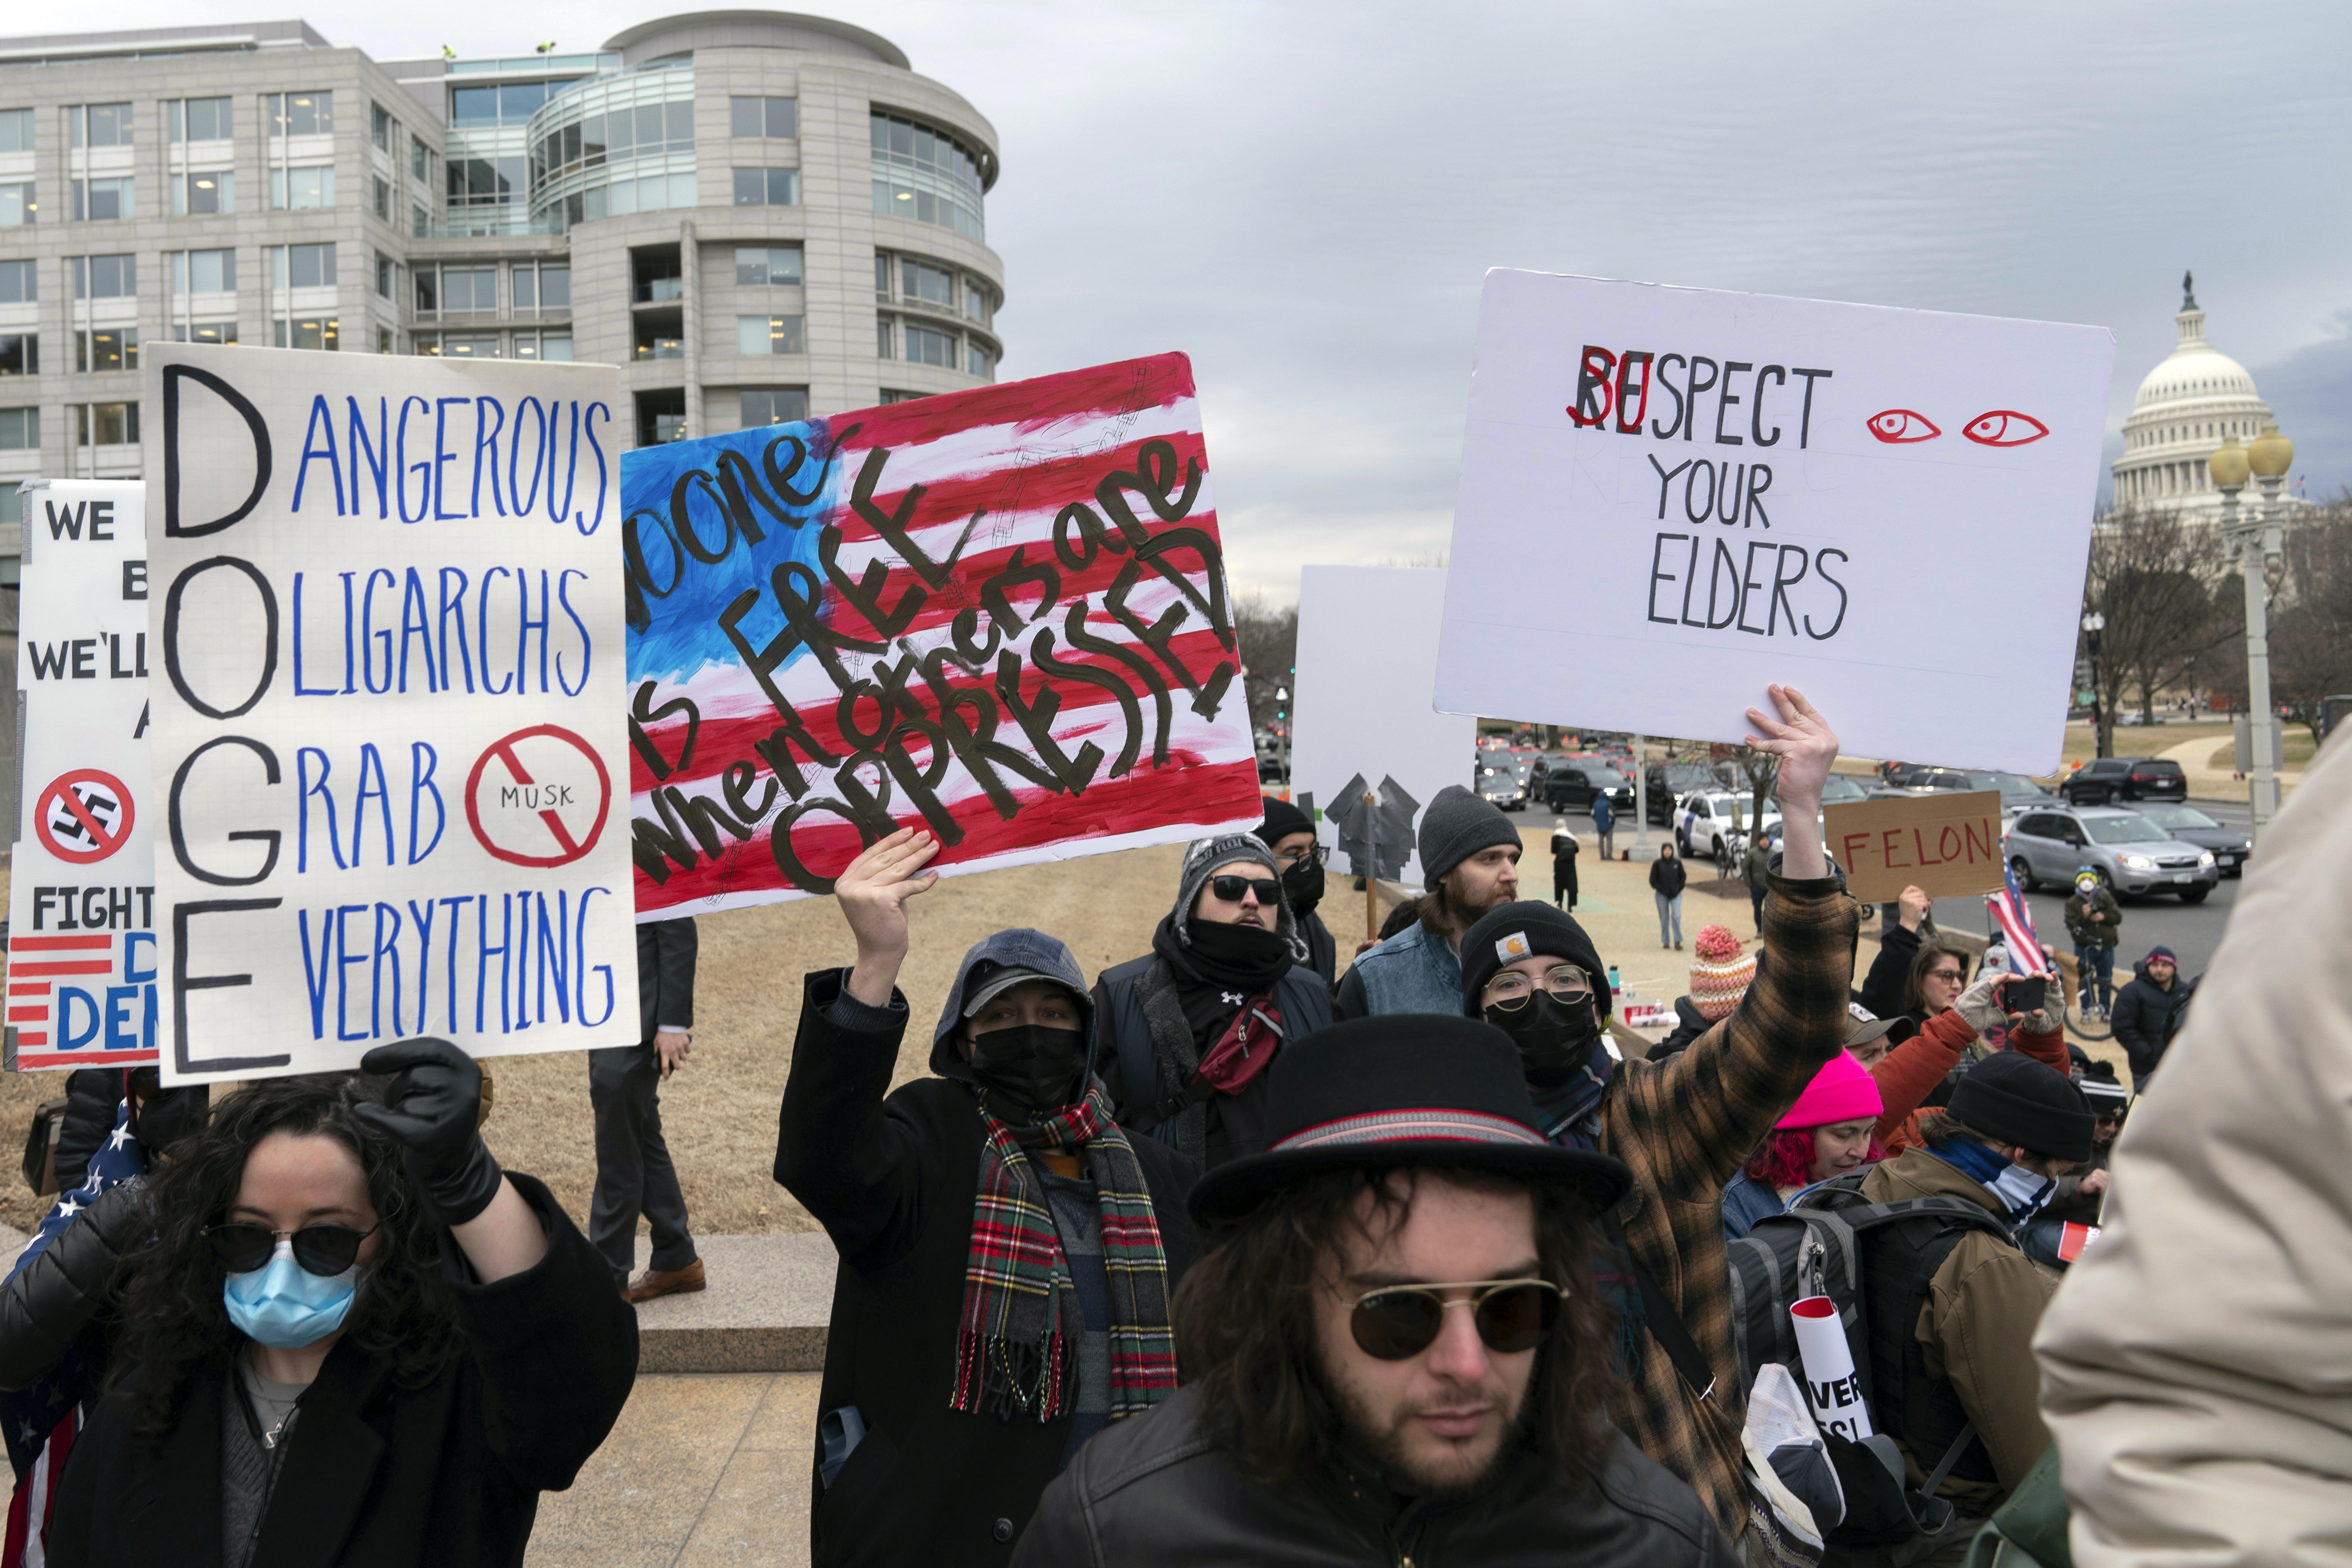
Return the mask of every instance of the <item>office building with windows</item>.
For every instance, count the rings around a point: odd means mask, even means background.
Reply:
[[[175,339],[324,352],[592,360],[621,365],[625,434],[636,446],[970,387],[996,378],[1003,268],[986,241],[984,198],[998,172],[995,131],[962,96],[914,72],[897,46],[850,24],[785,13],[727,11],[677,16],[629,28],[592,52],[380,61],[290,21],[0,38],[0,517],[14,528],[16,486],[27,477],[135,477],[141,470],[140,343]]]

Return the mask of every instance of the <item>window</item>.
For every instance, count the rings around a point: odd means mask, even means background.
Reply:
[[[570,269],[568,266],[553,266],[543,264],[539,268],[538,279],[541,309],[570,309]]]
[[[901,260],[902,300],[929,304],[951,310],[954,307],[956,279],[950,271],[907,257]]]
[[[683,389],[644,392],[637,395],[637,444],[642,447],[660,444],[682,438],[687,433]]]
[[[136,256],[126,254],[68,258],[74,299],[132,298],[137,295]]]
[[[772,388],[744,389],[739,393],[740,421],[742,427],[751,428],[771,425],[802,421],[807,418],[807,394],[805,388]]]
[[[906,345],[905,358],[909,362],[954,368],[957,361],[956,349],[958,340],[951,334],[931,331],[909,322],[904,328]]]
[[[442,335],[440,353],[446,357],[488,359],[500,358],[499,336],[495,333],[468,335],[450,333]]]
[[[425,237],[428,236],[429,222],[425,208],[420,205],[413,205],[412,209],[412,220],[411,232],[413,237]]]
[[[334,166],[331,163],[289,167],[270,170],[271,193],[270,205],[274,210],[293,210],[331,207],[334,204]]]
[[[271,247],[273,285],[279,288],[331,287],[337,283],[335,245],[331,243]]]
[[[421,139],[412,136],[410,142],[410,170],[412,178],[421,183],[429,183],[429,164],[430,150]]]
[[[110,147],[133,144],[133,105],[129,102],[70,106],[66,110],[70,144],[74,147]]]
[[[967,342],[967,371],[972,375],[985,378],[993,376],[996,360],[993,353],[976,342]]]
[[[965,313],[967,318],[984,326],[992,325],[994,304],[992,292],[976,279],[967,278],[965,281]]]
[[[633,357],[638,361],[683,358],[683,342],[675,325],[658,325],[641,320],[636,328]]]
[[[201,216],[233,213],[235,209],[233,169],[181,173],[169,176],[173,216]]]
[[[475,311],[494,312],[497,308],[497,271],[493,266],[463,268],[444,267],[441,273],[441,309],[446,311]]]
[[[540,341],[541,358],[547,361],[568,363],[573,359],[573,342],[572,334],[568,332],[541,333]]]
[[[915,391],[901,389],[886,388],[879,390],[878,403],[885,405],[918,400],[931,395]]]
[[[173,341],[215,344],[236,344],[238,341],[238,327],[235,320],[214,321],[201,321],[175,325],[173,330]]]
[[[798,205],[797,169],[751,169],[737,168],[732,171],[734,205]]]
[[[730,100],[731,138],[761,137],[788,139],[796,136],[796,100],[790,98],[734,97]]]
[[[423,312],[436,311],[438,308],[437,275],[430,269],[421,268],[414,272],[416,310]]]
[[[546,102],[551,88],[567,84],[540,82],[486,87],[461,87],[451,90],[451,125],[463,128],[523,125]]]
[[[797,285],[802,282],[802,249],[800,246],[760,247],[737,246],[734,251],[736,281],[739,286]]]
[[[125,327],[78,331],[74,333],[74,370],[78,373],[97,373],[138,369],[138,333],[136,329]]]
[[[40,444],[38,407],[0,409],[0,451],[37,451]]]
[[[380,105],[371,102],[371,138],[373,145],[379,151],[389,153],[394,121],[389,112]]]
[[[954,137],[906,119],[876,111],[870,115],[870,146],[872,160],[872,204],[875,214],[940,225],[975,240],[984,239],[982,159]]]
[[[135,217],[135,182],[132,176],[110,177],[71,180],[72,217],[74,221],[111,221]]]
[[[374,216],[380,220],[389,222],[390,196],[390,184],[380,175],[372,176],[372,205]]]
[[[875,257],[875,289],[877,300],[888,301],[894,298],[892,289],[893,269],[892,258],[886,253],[877,252]]]
[[[379,251],[374,253],[374,277],[375,291],[379,297],[388,299],[393,297],[394,263],[391,258]]]
[[[0,226],[16,226],[33,224],[36,220],[37,208],[35,183],[28,182],[0,184]]]
[[[72,405],[75,420],[75,446],[136,445],[140,439],[138,402],[131,402]]]
[[[517,311],[536,310],[536,276],[532,268],[526,264],[518,264],[513,268],[510,283],[513,305]]]
[[[30,109],[0,110],[0,153],[31,152],[35,150],[34,129],[34,111]]]
[[[0,304],[30,303],[37,300],[37,275],[35,262],[30,259],[0,261]]]
[[[452,206],[499,205],[521,201],[527,194],[526,159],[520,154],[500,157],[453,159],[446,163],[446,195]]]
[[[195,293],[234,292],[236,287],[236,252],[229,248],[171,253],[171,292],[176,296]]]
[[[805,353],[803,316],[738,316],[738,353],[743,354],[796,354]]]
[[[266,95],[262,100],[271,139],[332,133],[333,129],[332,91],[317,90],[289,94]]]
[[[299,318],[289,321],[281,318],[273,323],[275,346],[302,350],[336,351],[339,346],[338,320],[331,318]]]
[[[37,374],[39,371],[37,333],[0,333],[0,376]]]
[[[165,106],[169,139],[172,142],[225,141],[233,139],[230,98],[219,98],[168,100]]]
[[[877,357],[887,360],[895,357],[894,345],[894,324],[892,319],[887,316],[879,316],[877,321]]]

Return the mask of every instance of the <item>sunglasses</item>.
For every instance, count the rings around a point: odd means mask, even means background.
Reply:
[[[1385,1288],[1370,1292],[1355,1300],[1350,1312],[1350,1331],[1357,1344],[1367,1354],[1383,1361],[1406,1360],[1425,1351],[1438,1337],[1447,1308],[1470,1305],[1478,1334],[1487,1348],[1500,1353],[1520,1353],[1535,1349],[1558,1322],[1563,1290],[1548,1280],[1516,1279]],[[1476,1293],[1465,1300],[1447,1301],[1440,1293],[1450,1290],[1470,1290]]]
[[[208,1226],[205,1232],[216,1258],[230,1273],[247,1273],[268,1266],[278,1237],[290,1236],[292,1253],[299,1266],[310,1274],[330,1278],[352,1268],[362,1243],[382,1226],[361,1231],[339,1225],[321,1224],[293,1231],[278,1231],[256,1223],[236,1222]]]
[[[1928,972],[1927,978],[1936,980],[1948,984],[1958,984],[1961,979],[1960,972],[1957,970],[1936,969]]]
[[[1524,971],[1514,971],[1497,976],[1485,986],[1483,1005],[1513,1011],[1529,1003],[1534,994],[1536,983]],[[1591,999],[1593,992],[1590,978],[1583,970],[1570,964],[1552,968],[1542,976],[1541,986],[1551,996],[1569,1003]]]
[[[1223,901],[1239,903],[1246,892],[1254,892],[1260,904],[1272,906],[1279,902],[1281,895],[1280,882],[1272,879],[1246,878],[1235,875],[1223,875],[1211,878],[1209,885],[1215,897]]]

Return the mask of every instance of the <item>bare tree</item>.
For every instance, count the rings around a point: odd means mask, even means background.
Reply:
[[[1234,620],[1240,657],[1246,672],[1244,685],[1254,732],[1267,728],[1278,710],[1291,710],[1291,704],[1276,700],[1276,691],[1291,688],[1295,678],[1297,614],[1297,605],[1268,606],[1260,595],[1234,604]]]
[[[2352,491],[2332,505],[2296,520],[2283,536],[2284,579],[2269,632],[2273,699],[2320,739],[2325,698],[2352,692]]]
[[[2225,593],[2223,544],[2213,526],[2168,514],[2124,510],[2103,519],[2094,528],[2084,594],[2084,610],[2105,617],[2097,671],[2101,754],[2112,753],[2115,720],[2126,694],[2136,693],[2144,717],[2152,720],[2155,697],[2191,676],[2226,641],[2231,622],[2219,603]]]

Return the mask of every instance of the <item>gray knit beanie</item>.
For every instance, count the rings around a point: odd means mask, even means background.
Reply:
[[[1181,864],[1179,896],[1173,911],[1172,927],[1179,944],[1190,947],[1189,919],[1202,889],[1220,866],[1244,859],[1264,867],[1266,876],[1279,882],[1279,873],[1270,847],[1254,833],[1234,833],[1195,841],[1187,847]],[[1277,900],[1276,931],[1303,961],[1306,945],[1297,933],[1296,921],[1285,892]]]
[[[1491,846],[1519,846],[1522,841],[1516,826],[1499,808],[1461,785],[1451,785],[1440,790],[1423,814],[1418,832],[1418,847],[1424,885],[1433,888],[1440,879],[1467,858]]]

